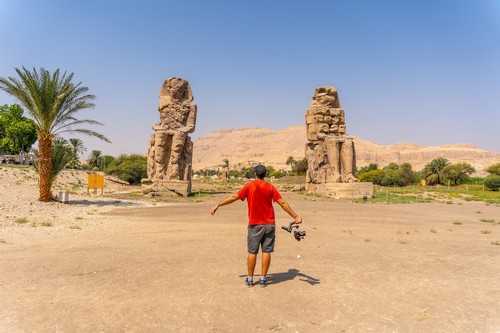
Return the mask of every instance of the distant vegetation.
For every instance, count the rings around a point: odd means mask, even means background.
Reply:
[[[30,119],[23,116],[24,111],[20,106],[16,104],[10,105],[0,105],[0,154],[17,155],[22,151],[28,153],[35,142],[37,137],[35,123]]]
[[[126,181],[132,184],[139,184],[143,178],[147,178],[147,161],[145,156],[141,155],[134,154],[128,155],[124,154],[117,157],[116,159],[108,155],[102,157],[107,161],[104,171],[108,174],[115,176],[124,181]]]
[[[400,165],[392,163],[381,169],[375,164],[371,164],[358,170],[357,175],[360,181],[372,182],[377,185],[386,186],[406,186],[419,183],[423,180],[426,185],[448,185],[453,186],[468,183],[482,183],[482,178],[473,178],[469,177],[476,171],[469,163],[450,163],[447,159],[441,158],[437,158],[429,163],[419,172],[413,171],[410,164],[404,163]]]
[[[297,160],[290,156],[286,162],[290,169],[288,170],[280,169],[276,169],[272,166],[268,165],[265,166],[268,172],[268,178],[281,178],[285,176],[301,176],[306,174],[307,170],[307,161],[305,158]],[[229,168],[230,164],[228,159],[224,159],[219,168],[211,168],[196,170],[193,174],[204,177],[217,177],[222,178],[222,174]],[[253,167],[248,166],[237,169],[230,169],[228,172],[228,179],[248,179],[255,178]]]
[[[438,185],[455,186],[467,184],[470,185],[479,185],[483,188],[493,190],[500,190],[500,163],[490,166],[487,170],[491,175],[487,177],[471,177],[476,171],[469,163],[450,163],[446,158],[437,158],[429,162],[421,171],[415,171],[409,163],[405,163],[401,164],[391,163],[381,169],[377,164],[371,164],[360,168],[356,171],[356,175],[359,180],[363,182],[371,182],[377,185],[385,187],[403,187],[416,184],[432,186]],[[278,178],[286,176],[303,176],[307,171],[307,159],[296,160],[291,156],[285,161],[289,168],[288,170],[277,170],[270,166],[266,166],[269,177]],[[252,167],[247,166],[240,169],[230,169],[227,176],[231,179],[250,179],[255,177]],[[216,168],[204,169],[195,171],[196,175],[204,177],[217,177],[222,178],[223,170]],[[226,158],[221,165],[221,168],[229,168],[229,162]]]
[[[500,163],[498,163],[491,166],[487,169],[487,171],[490,175],[485,178],[484,183],[485,187],[493,191],[499,191],[500,189]]]
[[[412,169],[411,164],[407,163],[399,165],[395,163],[392,163],[381,169],[379,169],[377,164],[370,164],[369,166],[361,168],[357,173],[358,179],[363,182],[372,182],[375,184],[385,186],[405,186],[416,183],[418,176]]]
[[[291,171],[290,175],[305,175],[307,171],[308,167],[308,163],[306,158],[300,159],[301,160],[296,160],[291,156],[287,158],[286,164],[290,166]]]

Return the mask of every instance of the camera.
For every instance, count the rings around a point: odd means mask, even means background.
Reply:
[[[301,230],[299,225],[293,222],[290,222],[289,224],[285,226],[281,226],[282,229],[292,234],[294,238],[298,241],[299,241],[305,238],[306,234],[306,231],[302,230]]]

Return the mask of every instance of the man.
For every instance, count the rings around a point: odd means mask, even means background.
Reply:
[[[285,212],[291,216],[296,224],[302,223],[302,219],[282,198],[280,194],[274,186],[264,180],[267,174],[266,168],[262,165],[257,165],[254,169],[257,178],[243,186],[240,191],[226,198],[210,210],[213,216],[221,206],[228,205],[238,200],[247,200],[249,221],[247,241],[248,251],[247,264],[248,274],[245,281],[248,286],[253,286],[253,278],[257,255],[260,246],[262,249],[262,269],[260,283],[263,287],[267,284],[268,280],[266,276],[270,267],[271,255],[274,249],[275,237],[275,217],[273,207],[273,202],[277,202]]]

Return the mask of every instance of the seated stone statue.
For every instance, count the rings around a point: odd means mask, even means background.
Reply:
[[[337,90],[333,87],[322,87],[316,89],[312,102],[306,114],[307,139],[306,150],[306,158],[308,162],[308,169],[306,182],[319,184],[328,182],[337,183],[348,183],[358,181],[354,176],[355,162],[355,151],[353,138],[346,135],[345,116],[344,110],[340,106]]]
[[[164,82],[160,92],[159,108],[160,118],[160,122],[153,127],[154,133],[150,140],[148,151],[148,178],[153,181],[158,180],[190,180],[191,176],[191,169],[193,144],[189,136],[195,129],[197,108],[193,101],[191,90],[187,81],[179,78],[170,78]]]

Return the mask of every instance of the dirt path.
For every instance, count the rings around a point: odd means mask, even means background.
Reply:
[[[243,286],[245,247],[245,211],[240,203],[221,210],[217,217],[207,216],[209,203],[178,204],[170,207],[119,209],[112,212],[104,223],[80,230],[62,229],[47,238],[31,236],[39,229],[28,229],[0,245],[0,332],[9,332],[286,332],[500,332],[500,247],[491,243],[500,240],[500,224],[478,222],[480,218],[500,220],[500,207],[477,204],[451,205],[440,204],[374,205],[312,200],[293,194],[290,201],[303,213],[308,233],[306,240],[299,243],[280,231],[272,266],[272,284],[266,288]],[[280,224],[289,220],[279,213]]]

